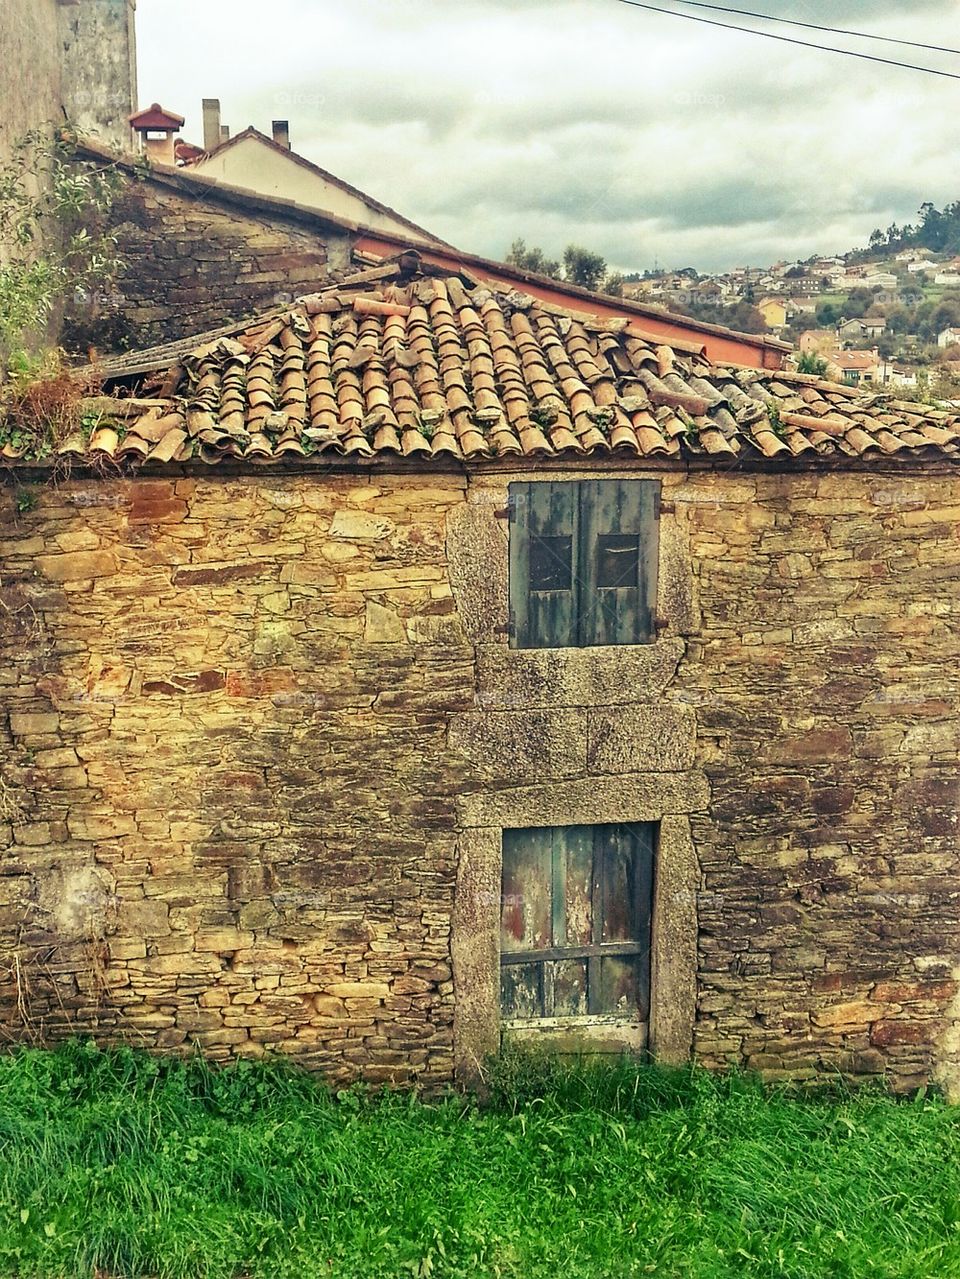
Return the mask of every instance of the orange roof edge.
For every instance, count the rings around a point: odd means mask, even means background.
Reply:
[[[377,231],[363,233],[354,247],[361,252],[389,258],[402,251],[414,249],[424,262],[454,271],[465,269],[478,278],[492,284],[510,281],[527,293],[549,304],[602,317],[637,319],[637,326],[646,336],[698,345],[713,363],[734,363],[754,368],[781,369],[785,355],[792,350],[790,344],[759,334],[745,334],[618,298],[609,297],[506,264],[438,246],[413,245],[401,238]]]

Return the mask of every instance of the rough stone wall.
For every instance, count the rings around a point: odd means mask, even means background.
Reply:
[[[93,345],[102,353],[144,347],[191,336],[290,302],[294,296],[315,291],[335,272],[348,269],[350,246],[347,234],[334,226],[306,225],[255,208],[191,195],[154,180],[129,178],[109,217],[118,242],[118,254],[125,265],[112,296],[79,299],[67,318],[63,343],[73,351]]]
[[[9,1037],[87,1029],[172,1049],[196,1042],[218,1058],[275,1048],[338,1078],[449,1080],[456,1058],[495,1044],[499,831],[506,826],[661,820],[661,853],[651,1039],[671,1056],[690,1044],[708,1065],[740,1060],[770,1073],[888,1072],[901,1088],[935,1076],[956,1090],[960,1074],[958,545],[960,477],[891,469],[873,474],[663,474],[659,611],[668,624],[655,644],[631,650],[512,652],[496,629],[505,616],[506,526],[499,518],[509,477],[323,475],[75,480],[38,490],[37,508],[17,514],[9,492],[3,502],[3,685],[0,895],[0,1015]]]
[[[909,1087],[936,1075],[957,1090],[960,953],[960,544],[960,477],[902,473],[891,467],[883,474],[695,478],[676,492],[677,520],[688,537],[702,624],[682,667],[684,692],[698,719],[699,758],[712,784],[710,814],[694,817],[694,836],[704,874],[700,902],[700,994],[695,1050],[710,1065],[736,1059],[775,1075],[809,1076],[824,1068],[865,1075],[887,1069],[898,1086]]]
[[[136,80],[134,37],[134,0],[84,0],[68,6],[53,0],[4,0],[2,12],[3,55],[6,68],[0,124],[0,161],[9,157],[12,143],[32,129],[63,124],[65,114],[84,131],[98,137],[104,144],[129,150],[130,134],[127,118],[135,108]]]
[[[8,159],[17,140],[33,129],[61,121],[61,69],[58,45],[58,6],[54,0],[3,0],[3,57],[7,67],[17,69],[4,75],[3,112],[0,121],[0,162]]]
[[[65,113],[70,121],[82,134],[94,137],[106,146],[130,152],[132,139],[128,118],[137,108],[137,83],[135,21],[136,0],[81,0],[59,7],[59,46],[63,62],[62,81]]]
[[[0,1006],[6,1036],[62,1035],[73,1028],[169,1049],[195,1042],[214,1058],[277,1049],[338,1079],[443,1081],[451,1077],[453,999],[449,958],[457,774],[446,748],[446,718],[473,700],[471,651],[453,613],[442,544],[445,513],[462,499],[462,480],[255,479],[69,482],[40,490],[37,509],[13,520],[9,490],[4,495],[3,725]]]

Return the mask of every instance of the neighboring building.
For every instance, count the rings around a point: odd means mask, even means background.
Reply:
[[[842,341],[858,342],[866,338],[875,338],[881,336],[886,328],[886,321],[882,318],[864,318],[846,321],[838,326],[837,334]]]
[[[934,284],[936,285],[960,288],[960,272],[952,271],[941,271],[934,275]]]
[[[960,501],[960,421],[781,371],[736,368],[511,290],[436,272],[406,278],[398,262],[377,280],[349,280],[153,371],[163,393],[99,403],[100,425],[39,463],[6,444],[4,479],[36,500],[3,505],[4,838],[2,1023],[8,1043],[78,1034],[221,1059],[278,1053],[342,1082],[470,1083],[505,1038],[549,1046],[748,1066],[776,1078],[884,1077],[897,1089],[960,1084],[960,846],[960,641],[954,520]]]
[[[870,351],[860,350],[835,350],[825,353],[827,364],[827,377],[850,386],[857,386],[866,381],[873,380],[879,364],[878,352],[876,348]]]
[[[273,137],[268,137],[251,126],[235,136],[221,140],[220,105],[217,99],[206,99],[204,103],[204,151],[193,150],[193,159],[182,148],[180,154],[193,172],[265,196],[292,200],[302,206],[331,213],[340,218],[376,229],[402,235],[409,240],[443,244],[440,239],[379,201],[292,151],[288,121],[273,121]]]
[[[3,13],[4,60],[8,72],[4,81],[3,118],[0,124],[0,160],[8,157],[15,142],[31,131],[48,126],[59,127],[66,121],[83,133],[96,137],[102,144],[129,151],[131,141],[128,117],[137,107],[134,0],[4,0]]]
[[[948,327],[940,332],[937,337],[937,345],[943,349],[954,344],[960,343],[960,328]]]
[[[900,388],[912,388],[918,385],[917,371],[897,367],[891,362],[880,359],[871,381],[876,384],[893,389]]]
[[[548,303],[629,324],[653,338],[705,350],[712,359],[770,368],[779,367],[791,347],[769,335],[745,334],[678,315],[658,306],[599,294],[438,244],[431,244],[357,224],[316,209],[232,186],[188,168],[153,162],[145,175],[133,161],[81,140],[77,156],[93,164],[108,164],[130,177],[110,215],[125,269],[118,282],[118,304],[106,313],[82,308],[71,313],[65,340],[69,350],[84,351],[91,345],[101,354],[185,340],[198,331],[235,323],[252,312],[289,306],[297,296],[365,266],[376,272],[383,261],[409,254],[428,265],[531,294]]]
[[[806,330],[800,335],[799,346],[800,354],[809,354],[813,353],[825,355],[836,347],[837,335],[835,329],[820,329],[818,330]]]
[[[787,306],[782,298],[765,297],[757,304],[756,309],[760,311],[768,328],[775,330],[785,327],[787,323]]]
[[[878,271],[866,274],[863,278],[863,286],[871,288],[881,288],[885,290],[894,290],[898,288],[899,282],[897,276],[889,272]]]
[[[802,314],[805,315],[810,315],[814,314],[820,300],[818,295],[800,296],[791,297],[787,304],[787,310],[789,318]]]

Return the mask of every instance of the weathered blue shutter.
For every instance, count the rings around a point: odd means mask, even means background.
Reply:
[[[539,647],[569,647],[577,644],[577,604],[578,484],[568,481],[511,484],[509,488],[510,506],[510,602],[513,645],[518,648]]]
[[[611,480],[583,481],[579,484],[580,510],[576,564],[579,590],[577,644],[583,646],[647,643],[655,638],[658,548],[659,482],[651,480]]]

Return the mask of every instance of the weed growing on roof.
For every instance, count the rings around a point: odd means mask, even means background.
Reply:
[[[489,1106],[453,1094],[428,1105],[414,1096],[353,1089],[333,1096],[317,1080],[285,1066],[246,1063],[221,1071],[204,1064],[75,1042],[54,1052],[25,1050],[0,1058],[0,1272],[27,1276],[154,1276],[158,1279],[333,1276],[337,1279],[392,1279],[404,1275],[481,1279],[604,1279],[648,1275],[693,1279],[908,1279],[960,1273],[960,1113],[932,1097],[896,1101],[878,1092],[810,1099],[765,1089],[751,1077],[618,1065],[560,1067],[548,1060],[512,1055],[493,1067]]]
[[[44,461],[72,434],[78,431],[84,434],[85,444],[96,426],[101,424],[98,415],[83,412],[82,401],[99,389],[100,383],[93,371],[73,372],[65,368],[61,352],[48,350],[38,357],[19,352],[11,358],[6,382],[0,390],[0,449],[6,447],[17,456],[28,461]]]

